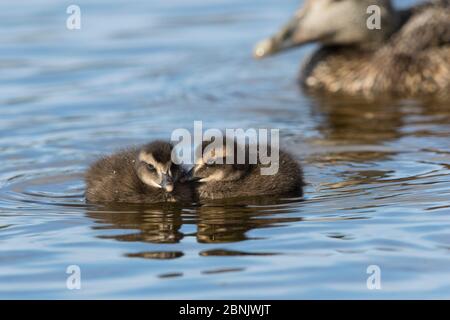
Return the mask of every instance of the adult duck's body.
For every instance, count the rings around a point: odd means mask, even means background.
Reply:
[[[258,44],[255,50],[255,57],[263,57],[290,48],[313,42],[319,42],[322,46],[304,64],[300,80],[302,85],[308,89],[355,95],[373,96],[384,95],[405,97],[422,96],[449,96],[450,86],[450,0],[433,1],[404,10],[396,10],[388,0],[307,0],[304,6],[284,28],[273,37]],[[380,29],[369,29],[371,16],[379,14],[380,20]]]

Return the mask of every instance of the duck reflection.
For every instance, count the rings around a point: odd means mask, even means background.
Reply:
[[[345,96],[338,98],[327,95],[323,96],[312,96],[312,108],[322,119],[318,127],[323,136],[325,141],[329,144],[381,144],[388,141],[397,139],[401,137],[401,129],[404,123],[403,119],[404,113],[400,102],[390,101],[369,101],[358,98]]]
[[[294,222],[301,221],[302,217],[291,217],[285,215],[294,211],[298,211],[298,199],[277,199],[271,200],[267,198],[263,200],[246,199],[245,204],[240,202],[227,203],[226,201],[210,203],[201,206],[181,207],[171,205],[157,206],[110,206],[88,211],[87,216],[95,221],[94,230],[113,230],[109,235],[98,235],[99,238],[130,242],[140,242],[158,244],[175,244],[181,242],[184,238],[193,237],[200,243],[229,243],[258,238],[248,236],[248,232],[255,229],[275,227]],[[146,251],[126,254],[129,258],[164,259],[174,259],[184,256],[182,251]],[[223,249],[201,251],[200,256],[213,255],[246,255],[252,253],[228,251]],[[184,225],[192,225],[197,229],[193,232],[185,232],[181,230]],[[257,253],[256,255],[275,254],[273,253]]]
[[[446,101],[433,99],[411,100],[400,100],[380,97],[376,99],[369,100],[358,97],[329,95],[310,95],[312,110],[319,119],[318,129],[323,137],[323,143],[327,145],[359,145],[363,144],[370,145],[380,145],[416,133],[415,131],[405,131],[404,128],[410,124],[421,123],[428,125],[448,125],[450,118],[450,110]]]
[[[450,110],[447,103],[441,100],[433,99],[411,100],[399,100],[380,97],[376,99],[370,100],[342,95],[310,95],[311,110],[318,121],[316,127],[320,137],[311,141],[314,151],[304,161],[310,165],[309,171],[319,170],[322,181],[310,182],[317,191],[329,190],[335,194],[336,190],[352,193],[361,191],[369,186],[384,183],[398,172],[398,167],[387,167],[385,162],[394,161],[399,154],[427,149],[427,142],[434,140],[422,138],[440,137],[447,132],[441,128],[447,127],[450,122]]]

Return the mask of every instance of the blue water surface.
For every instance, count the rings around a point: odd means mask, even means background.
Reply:
[[[102,298],[200,299],[237,298],[292,299],[307,298],[450,298],[450,112],[449,103],[409,101],[371,103],[355,99],[330,99],[305,95],[296,83],[300,61],[315,48],[309,46],[259,62],[251,58],[253,44],[277,30],[300,4],[295,0],[170,0],[160,1],[76,0],[81,9],[81,30],[67,30],[67,2],[55,0],[1,1],[0,12],[0,298],[79,299]],[[112,208],[85,204],[83,174],[94,158],[125,146],[160,138],[168,139],[175,128],[192,129],[194,120],[201,120],[206,128],[278,128],[284,145],[303,162],[307,184],[304,200],[281,200],[273,204],[239,206],[129,207]],[[68,290],[66,269],[73,264],[81,268],[81,290]],[[367,268],[373,264],[381,269],[381,289],[369,290]],[[415,1],[396,1],[403,7]]]

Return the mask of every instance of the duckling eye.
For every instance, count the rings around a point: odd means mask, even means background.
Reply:
[[[151,164],[147,164],[147,169],[150,171],[155,171],[156,170],[155,167]]]

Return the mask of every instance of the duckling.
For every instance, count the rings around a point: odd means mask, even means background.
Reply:
[[[86,198],[88,202],[104,202],[149,203],[191,201],[193,196],[193,189],[186,183],[177,183],[185,174],[184,170],[179,166],[172,163],[171,156],[173,148],[171,144],[163,141],[155,141],[138,148],[130,148],[109,156],[104,157],[93,164],[86,173]]]
[[[260,58],[291,48],[318,41],[321,46],[303,65],[299,83],[305,88],[316,91],[373,97],[381,94],[393,97],[449,97],[450,87],[450,0],[432,1],[403,10],[398,10],[393,7],[390,0],[306,0],[304,6],[295,15],[290,22],[272,37],[259,43],[255,48],[254,55]],[[377,13],[376,8],[380,8],[380,28],[368,28],[368,20],[372,13]]]
[[[261,174],[261,169],[268,166],[261,163],[258,156],[255,164],[249,161],[251,152],[248,144],[243,146],[234,141],[233,152],[226,144],[226,137],[221,147],[217,148],[212,152],[205,152],[206,148],[214,141],[205,142],[200,146],[203,157],[199,159],[191,171],[192,179],[198,182],[197,190],[197,197],[200,201],[233,198],[285,195],[286,196],[301,196],[303,193],[302,189],[304,185],[302,169],[290,154],[280,150],[278,162],[278,171],[272,175],[265,175]],[[238,164],[238,153],[242,151],[245,155],[245,160],[243,164]],[[228,152],[232,152],[234,159],[233,164],[226,164]],[[261,149],[257,146],[257,153]],[[270,154],[270,148],[268,150]]]

